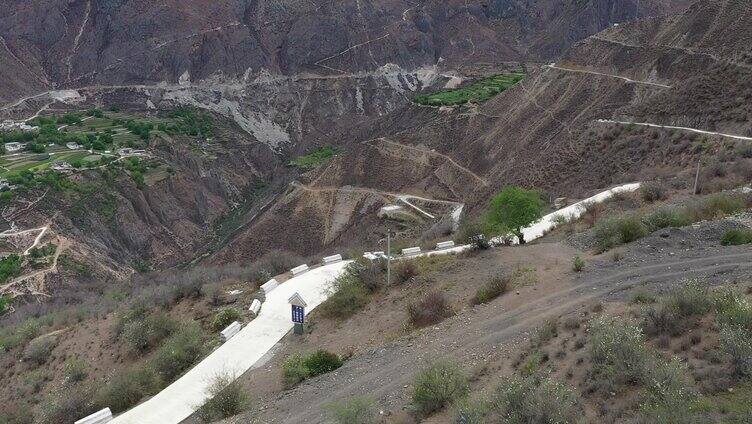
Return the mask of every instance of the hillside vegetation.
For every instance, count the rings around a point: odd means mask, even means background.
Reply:
[[[523,79],[524,73],[506,73],[495,75],[481,79],[464,87],[455,89],[443,90],[427,94],[419,95],[414,98],[415,103],[432,106],[451,106],[464,104],[469,102],[474,103],[481,103],[499,94]]]

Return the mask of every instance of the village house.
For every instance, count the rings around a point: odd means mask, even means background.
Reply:
[[[10,153],[17,152],[22,150],[26,147],[26,143],[12,142],[8,142],[10,143],[5,143],[4,147],[6,151],[6,152]]]

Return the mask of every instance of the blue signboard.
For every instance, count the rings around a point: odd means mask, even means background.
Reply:
[[[304,323],[304,316],[305,316],[303,307],[295,305],[292,305],[292,321],[295,323]]]

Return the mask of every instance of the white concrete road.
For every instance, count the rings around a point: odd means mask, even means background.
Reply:
[[[240,332],[218,348],[188,372],[152,398],[115,418],[110,423],[123,424],[163,424],[178,423],[187,418],[207,399],[207,389],[214,377],[222,372],[238,376],[250,369],[276,344],[292,329],[291,309],[287,299],[298,291],[307,303],[306,314],[310,312],[326,299],[328,289],[334,278],[340,274],[351,260],[337,263],[318,267],[283,283],[268,294],[258,317],[245,326]]]
[[[207,398],[207,389],[214,376],[224,373],[237,376],[254,367],[268,351],[292,329],[291,312],[287,299],[298,291],[307,303],[306,314],[310,312],[327,298],[330,283],[353,261],[343,261],[312,269],[283,283],[268,294],[259,315],[237,334],[180,378],[149,400],[115,418],[111,423],[122,424],[176,424],[189,417]],[[640,186],[639,182],[616,187],[547,215],[538,222],[523,230],[527,242],[542,236],[557,225],[555,218],[559,215],[576,218],[582,215],[588,202],[603,202],[617,193],[636,191]],[[410,257],[426,256],[459,253],[470,249],[472,245],[461,245],[448,249],[424,252]]]
[[[685,131],[708,135],[712,135],[746,141],[752,141],[752,137],[743,136],[697,129],[688,127],[664,125],[650,123],[634,122],[603,119],[599,119],[595,122],[604,123],[643,126],[656,128],[680,130]]]

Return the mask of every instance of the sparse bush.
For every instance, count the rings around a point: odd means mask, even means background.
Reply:
[[[162,379],[167,382],[172,380],[192,365],[197,361],[203,350],[203,342],[200,330],[193,322],[182,326],[176,333],[171,336],[158,348],[153,357],[151,363],[154,368]]]
[[[595,227],[595,237],[597,246],[600,251],[604,251],[621,244],[629,243],[645,236],[648,232],[647,228],[636,215],[627,214],[619,217],[606,218],[599,220]]]
[[[705,283],[695,280],[684,282],[684,286],[675,290],[667,296],[657,305],[646,309],[644,314],[646,318],[646,327],[649,333],[678,335],[684,332],[692,322],[690,318],[701,316],[710,311],[712,304],[708,287]]]
[[[724,351],[731,356],[734,368],[734,372],[739,376],[744,377],[748,377],[752,376],[752,339],[749,332],[740,327],[728,326],[722,326],[720,334],[720,339]]]
[[[558,336],[558,320],[554,318],[546,320],[536,331],[536,333],[532,340],[533,344],[537,346],[540,346],[554,338]]]
[[[722,235],[721,240],[721,244],[725,246],[737,245],[752,244],[752,230],[748,229],[731,229],[733,230],[728,230]]]
[[[220,374],[213,379],[208,389],[208,399],[197,411],[197,415],[205,422],[215,422],[238,414],[247,409],[250,403],[248,396],[241,386],[232,375],[226,374]]]
[[[655,296],[649,293],[645,292],[637,292],[631,298],[630,302],[634,304],[651,304],[656,302]]]
[[[682,287],[672,292],[666,302],[675,304],[681,316],[688,317],[702,315],[710,311],[712,304],[708,285],[702,281],[696,280],[687,280]]]
[[[328,299],[322,303],[319,307],[324,317],[343,319],[349,317],[364,307],[369,301],[369,292],[361,280],[349,272],[346,272],[336,278],[332,286],[330,295]]]
[[[418,412],[422,414],[427,415],[437,411],[467,395],[469,389],[467,377],[463,371],[457,366],[451,363],[443,361],[437,361],[424,368],[417,373],[414,379],[412,400]]]
[[[45,397],[39,408],[40,413],[37,422],[44,424],[56,424],[70,422],[74,421],[89,415],[97,411],[100,407],[95,400],[93,388],[87,385],[78,385],[74,387],[60,387],[53,390]]]
[[[454,240],[459,244],[471,244],[475,250],[486,250],[490,248],[491,231],[486,223],[478,221],[464,221],[460,227]]]
[[[123,328],[121,337],[124,339],[129,349],[134,353],[141,354],[152,349],[158,345],[166,338],[175,332],[179,324],[163,312],[156,312],[142,319],[135,319],[126,323]]]
[[[33,424],[34,416],[33,410],[29,404],[25,402],[16,402],[8,401],[1,405],[0,406],[0,423],[7,424]]]
[[[642,414],[642,422],[659,424],[682,424],[696,421],[689,419],[692,417],[695,400],[695,394],[690,390],[686,377],[686,368],[678,358],[674,357],[670,362],[658,362],[650,369],[649,376],[645,381],[646,389],[645,399],[641,406]]]
[[[752,333],[752,305],[743,297],[731,290],[726,290],[717,295],[715,299],[716,319],[720,326],[738,327]]]
[[[52,351],[56,345],[56,339],[53,337],[42,337],[44,338],[36,339],[29,343],[23,353],[23,357],[24,361],[27,361],[36,366],[46,363]]]
[[[410,324],[417,328],[423,327],[441,322],[446,318],[452,315],[451,307],[443,294],[439,292],[433,292],[426,295],[421,301],[408,305],[408,313]]]
[[[590,228],[594,227],[596,223],[600,218],[601,214],[603,210],[603,204],[596,202],[590,201],[584,203],[583,206],[585,209],[582,218],[583,222]]]
[[[687,208],[687,212],[693,222],[698,222],[704,220],[710,220],[719,218],[739,212],[747,207],[748,197],[744,195],[725,193],[715,193],[693,202]]]
[[[395,268],[396,283],[399,284],[405,283],[410,281],[419,274],[418,268],[415,262],[411,260],[407,260],[405,261],[400,261]]]
[[[328,416],[334,424],[376,424],[379,420],[379,412],[375,401],[365,396],[354,396],[349,398],[334,402],[324,405]]]
[[[229,325],[234,322],[240,320],[241,314],[237,309],[233,308],[224,308],[216,313],[212,321],[212,327],[217,331],[221,331]]]
[[[510,279],[505,276],[497,276],[492,278],[477,290],[474,296],[471,300],[472,305],[476,305],[486,303],[506,293],[511,287]]]
[[[502,422],[511,424],[554,423],[566,423],[577,422],[579,411],[577,396],[569,387],[553,379],[536,376],[522,377],[514,376],[504,380],[495,390],[487,403],[486,410],[482,415],[484,420],[479,422]]]
[[[87,369],[87,365],[85,361],[78,357],[69,357],[65,362],[63,368],[63,377],[66,383],[76,383],[84,380],[88,376]]]
[[[647,202],[653,202],[666,199],[666,190],[664,186],[661,182],[655,181],[651,182],[643,183],[640,187],[640,191],[642,199]]]
[[[347,267],[347,272],[356,277],[370,293],[378,291],[386,282],[386,277],[385,272],[387,267],[386,260],[382,258],[376,259],[372,261],[365,259],[360,255],[356,255],[358,259]]]
[[[752,143],[748,142],[742,142],[737,145],[735,149],[735,153],[739,156],[745,158],[752,158]]]
[[[215,283],[211,283],[202,285],[201,290],[203,295],[207,300],[210,305],[214,306],[218,306],[222,304],[223,299],[222,290],[219,284]]]
[[[307,378],[308,378],[308,371],[304,364],[304,359],[299,353],[286,358],[282,365],[282,371],[283,385],[287,388],[293,387]]]
[[[135,367],[128,369],[114,375],[103,389],[99,393],[99,403],[106,405],[115,413],[124,411],[135,405],[146,396],[153,395],[160,391],[162,384],[161,380],[155,371],[150,367]]]
[[[642,382],[645,376],[645,371],[651,358],[645,347],[643,334],[639,326],[631,320],[610,316],[603,316],[591,320],[588,325],[588,332],[590,340],[590,355],[592,363],[591,379],[604,383],[608,386],[619,384],[630,384]]]
[[[330,372],[342,366],[343,362],[339,356],[335,354],[322,349],[320,349],[305,357],[303,364],[308,371],[308,375],[311,377]]]
[[[573,263],[572,267],[573,271],[577,272],[581,272],[584,268],[585,264],[585,261],[578,255],[573,258]]]
[[[680,227],[688,225],[691,223],[691,217],[682,210],[671,208],[660,208],[647,214],[642,217],[643,222],[651,232],[670,227]]]
[[[545,356],[541,352],[536,350],[527,355],[525,359],[519,366],[519,372],[524,376],[529,376],[534,374],[538,372],[540,364],[544,363]]]
[[[312,377],[332,371],[342,366],[343,360],[336,354],[321,349],[306,356],[295,354],[286,358],[282,365],[283,376],[283,385],[287,388],[293,387],[304,380]]]

